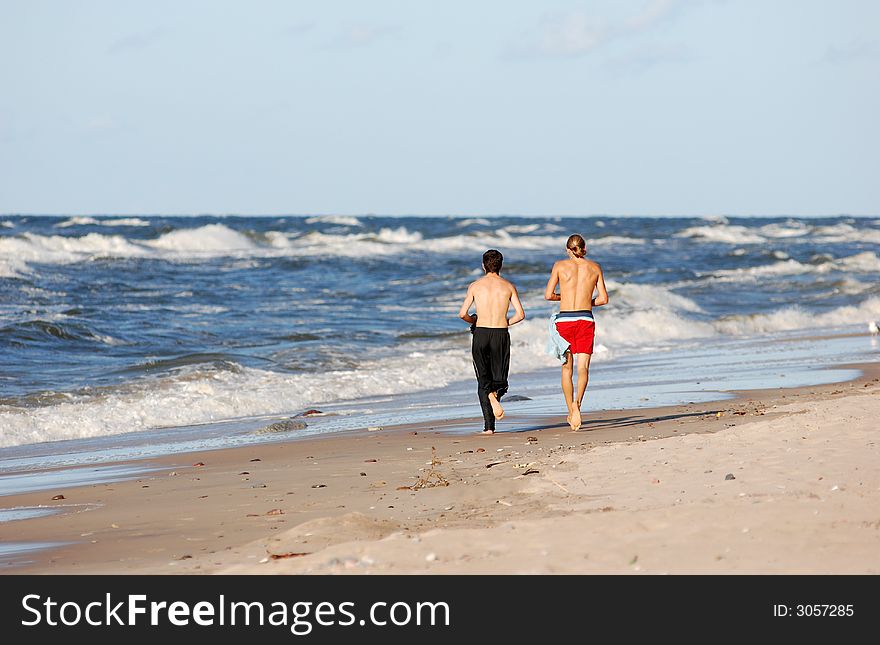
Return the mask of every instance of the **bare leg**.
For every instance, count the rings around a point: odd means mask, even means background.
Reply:
[[[562,367],[561,384],[568,412],[567,420],[572,429],[576,429],[572,423],[572,411],[574,398],[573,395],[573,357],[571,353],[567,351],[566,356],[566,362]]]
[[[504,415],[504,411],[499,401],[498,400],[495,392],[490,392],[488,395],[490,404],[492,408],[494,415],[496,419],[503,419]]]
[[[576,422],[575,430],[579,429],[582,420],[580,410],[582,402],[589,379],[589,367],[591,359],[591,354],[577,354],[577,370],[578,374],[577,383],[577,396],[575,403],[576,415],[572,413],[572,420]]]

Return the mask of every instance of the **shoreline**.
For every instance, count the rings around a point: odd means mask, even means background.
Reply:
[[[817,404],[878,389],[880,363],[850,365],[862,374],[852,381],[796,388],[732,392],[734,399],[673,406],[587,413],[581,432],[570,432],[562,414],[488,437],[441,430],[463,424],[462,420],[387,428],[379,432],[348,433],[118,462],[112,465],[159,468],[133,479],[3,496],[3,509],[63,506],[66,512],[0,523],[0,540],[9,543],[66,543],[54,549],[28,552],[26,564],[19,558],[0,558],[7,573],[265,573],[295,571],[366,572],[377,568],[369,562],[328,555],[344,546],[354,551],[366,544],[375,547],[384,539],[412,542],[434,533],[481,531],[492,533],[512,522],[572,521],[580,514],[571,509],[560,510],[551,492],[569,494],[570,487],[558,478],[573,462],[587,458],[597,450],[646,446],[664,449],[658,442],[702,436],[711,443],[731,429],[787,418],[788,413],[775,411],[791,404]],[[476,557],[443,570],[451,572],[532,571],[528,567],[488,568],[486,558]],[[434,570],[428,552],[417,565],[404,559],[388,572]],[[423,478],[429,486],[411,490]]]
[[[287,441],[363,432],[368,426],[393,427],[401,425],[467,425],[480,417],[470,378],[456,380],[434,390],[419,390],[313,404],[268,414],[240,415],[195,423],[134,429],[121,432],[0,447],[0,475],[153,459],[165,456],[246,446],[270,445]],[[648,354],[624,354],[608,363],[595,360],[590,374],[594,376],[590,399],[600,410],[641,409],[684,404],[691,399],[701,402],[729,400],[737,391],[754,391],[778,382],[772,389],[844,382],[855,377],[853,365],[869,362],[873,352],[847,342],[864,340],[864,333],[838,333],[822,336],[797,332],[779,336],[714,339],[708,354],[692,345],[683,352],[662,351],[659,359]],[[558,366],[511,374],[512,388],[504,402],[515,404],[511,411],[542,420],[555,414],[558,407]],[[743,376],[739,345],[745,342],[757,343],[772,356]],[[846,345],[834,347],[837,355],[847,357],[841,362],[811,360],[813,350],[805,347],[825,340]],[[656,372],[653,378],[633,377],[633,372]],[[729,372],[731,359],[735,362],[733,379]],[[314,416],[308,414],[317,407],[324,411]]]

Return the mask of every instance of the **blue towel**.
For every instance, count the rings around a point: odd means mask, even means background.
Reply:
[[[548,338],[546,346],[546,353],[554,357],[562,363],[566,363],[566,353],[569,349],[570,344],[560,336],[556,327],[558,311],[550,314],[548,332]]]

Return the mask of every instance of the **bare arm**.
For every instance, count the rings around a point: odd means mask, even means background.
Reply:
[[[518,293],[515,286],[511,285],[512,291],[510,301],[515,310],[515,315],[508,320],[508,326],[511,326],[525,319],[525,312],[518,296]]]
[[[597,265],[598,267],[599,273],[596,287],[598,292],[597,296],[592,301],[592,307],[601,306],[606,304],[610,301],[608,295],[601,266]]]
[[[463,303],[459,313],[459,317],[466,322],[470,324],[474,324],[477,318],[476,315],[471,315],[469,312],[470,307],[474,301],[474,297],[471,284],[468,289]]]
[[[557,284],[558,286],[559,280],[557,264],[554,264],[550,278],[545,289],[545,299],[549,301],[560,301],[560,295],[555,292]]]

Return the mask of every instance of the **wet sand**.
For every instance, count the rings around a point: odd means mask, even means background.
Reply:
[[[47,489],[0,497],[0,508],[57,507],[58,513],[0,523],[0,542],[19,545],[15,554],[0,555],[1,571],[9,573],[404,573],[767,572],[880,573],[880,440],[875,433],[880,412],[880,364],[857,365],[864,375],[851,382],[800,388],[742,392],[734,400],[648,409],[585,413],[582,431],[571,433],[562,414],[538,424],[511,416],[515,430],[490,436],[444,432],[441,424],[404,426],[391,429],[163,457],[123,465],[148,470],[135,479]],[[63,543],[52,549],[22,551],[21,543]]]

